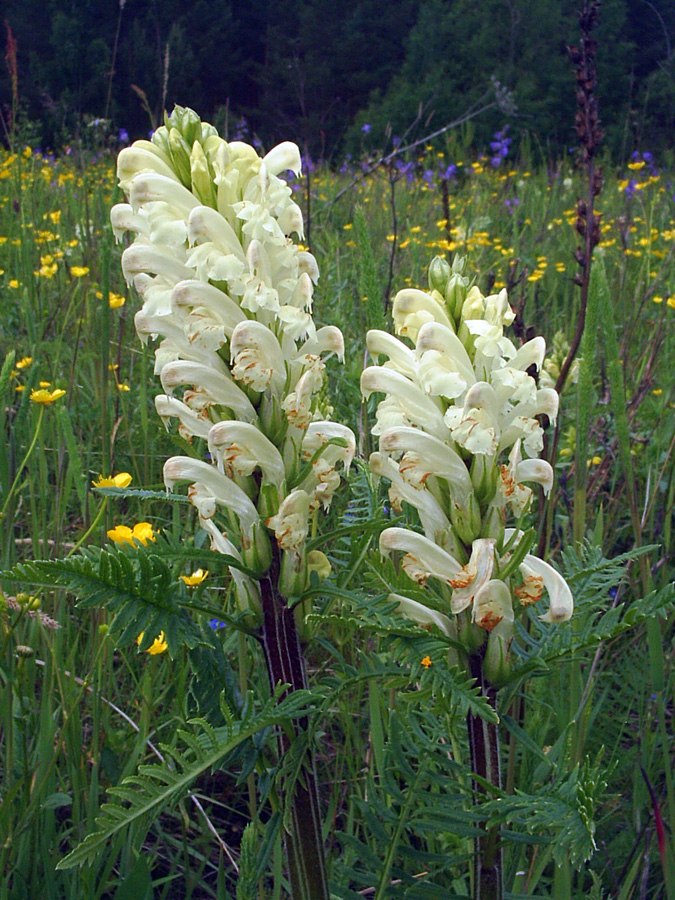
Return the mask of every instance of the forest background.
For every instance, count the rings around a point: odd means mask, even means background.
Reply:
[[[420,138],[494,99],[494,79],[513,96],[515,108],[504,99],[476,121],[476,146],[484,145],[512,111],[512,133],[538,147],[543,159],[565,155],[574,144],[575,87],[566,47],[576,41],[578,0],[354,0],[338,4],[330,0],[196,0],[187,4],[178,0],[56,0],[5,0],[2,17],[16,42],[17,80],[14,85],[7,65],[0,68],[0,97],[5,139],[9,137],[13,114],[27,141],[46,150],[58,150],[77,138],[87,139],[104,118],[121,143],[141,137],[161,122],[161,111],[178,103],[196,108],[228,138],[256,136],[268,148],[282,138],[295,140],[311,157],[327,159],[384,146],[397,137]],[[597,33],[599,104],[606,131],[605,147],[618,160],[626,160],[635,149],[664,150],[675,125],[675,4],[648,0],[605,0]]]

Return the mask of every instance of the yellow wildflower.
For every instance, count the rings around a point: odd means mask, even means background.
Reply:
[[[43,263],[38,271],[34,271],[34,276],[41,276],[49,279],[53,277],[56,273],[58,269],[58,264],[55,262],[48,263]]]
[[[78,266],[71,266],[71,272],[73,276],[78,278],[86,275],[90,272],[89,267],[85,266],[82,267]]]
[[[51,392],[45,389],[34,389],[30,395],[30,400],[33,402],[46,405],[53,403],[65,395],[66,391],[62,389],[54,389]]]
[[[199,568],[190,575],[181,575],[180,577],[188,587],[196,586],[202,583],[208,576],[208,570],[203,570]]]
[[[107,531],[107,535],[113,542],[122,544],[128,543],[133,545],[136,541],[140,543],[144,546],[147,546],[148,541],[156,541],[151,524],[146,522],[134,524],[133,529],[128,526],[122,525],[118,525],[113,529]]]
[[[157,655],[163,653],[168,649],[168,645],[166,641],[164,632],[162,631],[159,635],[153,642],[146,652],[152,655]],[[137,639],[137,644],[140,648],[145,632],[141,632]]]
[[[421,660],[421,665],[425,667],[425,668],[429,668],[432,664],[432,662],[431,658],[427,655]]]
[[[666,301],[668,306],[675,309],[675,294],[668,297],[667,301]]]
[[[91,483],[95,487],[110,487],[125,488],[132,482],[132,477],[129,473],[123,472],[111,477],[99,476],[98,480]]]
[[[111,309],[115,309],[119,308],[125,304],[125,296],[110,291],[108,297],[109,305]]]
[[[32,363],[32,357],[24,357],[16,363],[16,369],[23,369],[29,367]]]

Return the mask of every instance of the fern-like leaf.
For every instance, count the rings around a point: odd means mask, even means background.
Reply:
[[[197,778],[219,764],[226,757],[261,730],[288,723],[292,719],[304,717],[313,711],[310,692],[306,691],[295,691],[279,702],[283,689],[281,685],[273,697],[256,713],[250,697],[244,708],[244,716],[237,721],[229,711],[226,724],[218,729],[210,729],[202,719],[190,724],[197,726],[194,733],[179,731],[179,739],[188,748],[182,751],[163,745],[161,749],[165,757],[164,763],[140,766],[137,774],[127,778],[108,791],[115,799],[103,805],[96,820],[97,829],[56,865],[60,870],[90,863],[109,850],[110,842],[119,832],[133,825],[142,827],[164,809],[173,805],[186,793]]]
[[[482,811],[490,817],[490,824],[507,823],[519,825],[532,836],[548,830],[553,848],[553,856],[559,864],[568,859],[574,868],[590,858],[595,850],[594,836],[595,832],[594,811],[607,784],[598,764],[586,764],[574,768],[570,774],[544,789],[538,794],[527,794],[519,792],[512,796],[504,796],[483,805]]]
[[[134,641],[144,631],[144,639],[140,649],[146,649],[160,632],[164,632],[169,652],[173,656],[180,646],[194,647],[200,641],[201,632],[185,607],[187,593],[182,582],[174,578],[172,571],[164,559],[151,551],[140,546],[133,548],[115,548],[109,549],[91,548],[81,551],[80,555],[60,560],[37,560],[19,563],[10,570],[0,573],[0,577],[48,588],[61,587],[78,597],[78,606],[85,608],[100,607],[108,609],[113,615],[110,625],[110,633],[120,645]]]

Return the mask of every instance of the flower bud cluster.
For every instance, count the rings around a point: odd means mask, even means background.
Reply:
[[[334,326],[316,328],[312,318],[312,294],[319,275],[315,257],[294,243],[292,235],[303,235],[303,216],[280,172],[301,170],[298,146],[284,142],[261,158],[253,147],[241,142],[227,142],[190,110],[178,107],[149,141],[138,141],[118,155],[118,179],[129,201],[115,206],[110,216],[116,237],[130,231],[135,237],[122,256],[122,271],[144,301],[134,321],[141,340],[162,337],[155,351],[155,370],[165,391],[156,397],[156,409],[167,425],[176,420],[179,433],[190,442],[198,437],[194,456],[175,456],[166,462],[163,475],[168,489],[187,482],[189,497],[214,548],[237,559],[259,578],[270,568],[273,540],[281,550],[281,588],[286,597],[301,594],[308,580],[305,540],[315,511],[328,508],[343,471],[349,467],[356,447],[351,430],[329,420],[319,411],[326,355],[344,356],[343,334]],[[240,609],[259,611],[258,581],[232,567]]]
[[[531,503],[532,484],[539,484],[547,494],[554,484],[551,465],[538,457],[543,445],[542,419],[554,422],[559,408],[556,390],[537,386],[545,355],[545,340],[539,336],[517,348],[504,333],[515,317],[505,291],[485,297],[463,272],[464,260],[456,258],[452,266],[436,257],[429,268],[429,292],[407,288],[395,296],[392,309],[396,332],[414,345],[380,331],[369,331],[366,342],[371,356],[385,361],[365,369],[360,383],[365,397],[381,392],[386,396],[378,404],[373,434],[379,437],[379,448],[370,459],[372,470],[390,481],[389,496],[394,509],[401,511],[403,501],[416,510],[423,533],[394,526],[381,534],[380,552],[403,551],[402,569],[420,586],[435,585],[439,609],[427,609],[417,602],[397,595],[401,611],[415,621],[439,624],[450,635],[461,638],[469,650],[482,646],[487,633],[486,672],[497,682],[506,675],[514,621],[513,596],[524,606],[537,602],[547,589],[550,605],[542,619],[554,623],[571,617],[573,601],[567,584],[550,565],[525,552],[522,532],[506,526],[509,515],[517,524]],[[457,621],[447,618],[444,610],[458,615]]]

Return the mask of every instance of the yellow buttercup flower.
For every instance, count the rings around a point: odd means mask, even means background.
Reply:
[[[36,389],[31,392],[30,399],[33,402],[43,404],[45,405],[53,403],[65,395],[66,391],[62,389],[55,389],[51,391],[44,389]]]
[[[58,266],[56,262],[52,262],[48,263],[43,263],[38,271],[34,271],[34,276],[41,276],[47,278],[51,278],[56,274],[58,270]]]
[[[208,570],[204,570],[200,568],[190,575],[181,575],[180,577],[188,587],[196,586],[204,582],[208,575]]]
[[[128,526],[122,525],[118,525],[114,528],[107,531],[107,535],[113,542],[122,544],[126,543],[133,544],[137,542],[141,543],[143,546],[147,546],[148,541],[156,541],[151,524],[146,522],[134,524],[133,529]]]
[[[32,357],[24,357],[16,363],[16,369],[23,369],[29,367],[32,363]]]
[[[110,308],[115,309],[122,307],[125,303],[125,296],[110,291],[108,297],[109,304]]]
[[[94,487],[110,487],[125,488],[132,482],[132,477],[129,473],[123,472],[111,477],[99,476],[99,480],[91,482]]]
[[[71,266],[71,272],[74,277],[83,277],[89,273],[89,267],[85,266],[82,267],[78,266]]]
[[[152,655],[157,655],[163,653],[168,649],[168,645],[166,641],[164,632],[162,631],[159,635],[153,642],[146,652]],[[141,632],[137,639],[137,645],[140,646],[144,636],[144,632]]]

